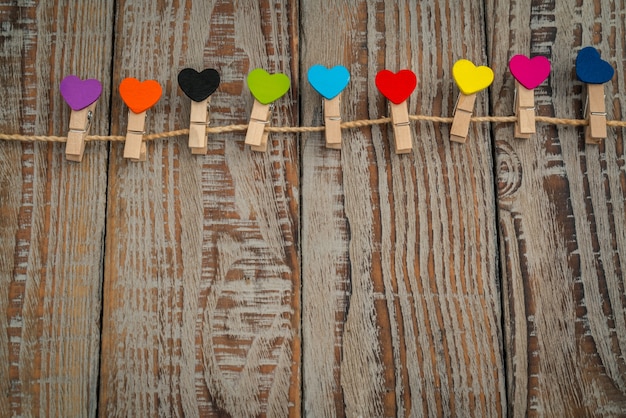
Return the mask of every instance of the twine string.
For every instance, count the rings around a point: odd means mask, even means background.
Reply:
[[[62,136],[30,135],[0,133],[0,140],[11,141],[38,142],[66,142],[68,137]],[[582,119],[571,119],[551,117],[536,116],[536,122],[555,125],[568,126],[584,126],[589,124],[588,120]],[[391,123],[391,118],[385,118],[349,121],[341,123],[341,129],[351,129]],[[304,133],[321,132],[325,130],[325,126],[309,127],[275,127],[269,126],[264,129],[269,132],[284,133]],[[235,132],[246,132],[248,124],[234,124],[225,126],[212,126],[206,128],[207,134],[215,134]],[[517,120],[517,116],[473,116],[470,121],[476,123],[513,123]],[[146,141],[189,135],[189,129],[180,129],[158,133],[145,134],[142,138]],[[453,122],[453,117],[445,117],[425,115],[410,115],[409,120],[449,124]],[[86,141],[125,141],[125,136],[117,135],[90,135],[86,137]],[[626,127],[626,121],[618,120],[607,120],[606,125],[611,127],[622,128]]]

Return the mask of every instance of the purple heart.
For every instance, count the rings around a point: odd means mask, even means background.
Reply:
[[[81,80],[80,78],[74,75],[68,75],[60,82],[60,90],[61,94],[69,106],[74,110],[80,110],[85,108],[93,103],[98,99],[102,92],[102,85],[98,80],[94,79]]]

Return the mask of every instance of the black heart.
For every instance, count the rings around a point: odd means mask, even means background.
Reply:
[[[191,68],[185,68],[178,73],[178,83],[183,92],[191,99],[197,102],[201,102],[207,98],[218,88],[220,81],[220,74],[213,68],[205,69],[200,73]]]

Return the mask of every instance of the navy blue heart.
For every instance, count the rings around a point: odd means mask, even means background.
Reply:
[[[608,62],[601,59],[598,51],[593,47],[585,47],[579,51],[576,60],[576,74],[579,80],[591,84],[602,84],[612,79],[614,74],[614,69]]]

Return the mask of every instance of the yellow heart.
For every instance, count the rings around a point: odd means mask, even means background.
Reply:
[[[452,68],[453,77],[461,92],[466,95],[470,95],[478,92],[490,86],[494,79],[494,73],[489,67],[485,66],[476,67],[471,61],[465,59],[461,59],[456,61]]]

